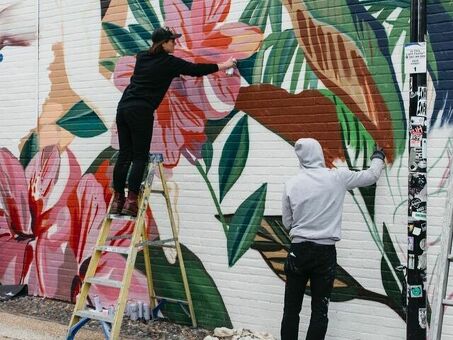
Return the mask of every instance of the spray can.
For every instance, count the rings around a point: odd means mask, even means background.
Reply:
[[[150,319],[150,308],[149,304],[145,302],[143,305],[143,316],[144,320],[149,321]]]
[[[131,302],[130,315],[130,320],[134,321],[138,320],[138,308],[137,303],[133,302],[132,304]]]
[[[138,304],[138,318],[141,319],[143,318],[143,308],[144,306],[142,301],[138,301],[137,306]]]
[[[237,61],[234,59],[233,58],[234,66],[232,67],[227,69],[225,72],[227,76],[232,76],[234,74],[234,70],[236,67]]]
[[[94,295],[93,298],[95,309],[97,312],[101,312],[102,311],[102,307],[99,296],[98,295]]]

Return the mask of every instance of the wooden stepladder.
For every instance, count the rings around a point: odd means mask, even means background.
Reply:
[[[160,301],[173,302],[188,306],[193,327],[197,326],[191,295],[175,222],[167,185],[163,170],[163,158],[161,154],[150,154],[147,173],[139,198],[139,210],[136,218],[128,216],[107,214],[104,218],[96,244],[93,250],[92,256],[70,321],[67,340],[75,339],[76,332],[90,320],[100,320],[106,339],[118,339],[125,310],[132,276],[138,251],[143,250],[144,254],[145,268],[151,308],[155,311],[160,305]],[[185,292],[186,300],[180,300],[156,296],[154,290],[151,267],[149,247],[168,247],[176,249],[177,256]],[[161,193],[165,199],[173,237],[165,240],[151,241],[147,237],[145,221],[146,210],[149,202],[149,198],[152,193]],[[99,287],[101,286],[119,288],[119,294],[116,307],[112,313],[104,313],[100,308],[92,309],[87,308],[87,300],[92,283]],[[126,255],[127,259],[122,281],[113,280],[96,276],[96,271],[102,254],[110,252]],[[131,220],[135,223],[132,234],[109,237],[111,223],[115,219]],[[126,247],[112,246],[108,245],[109,241],[119,239],[131,239],[130,245]],[[158,171],[163,190],[153,190],[152,185],[155,172]]]

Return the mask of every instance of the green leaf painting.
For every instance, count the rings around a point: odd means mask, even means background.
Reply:
[[[212,163],[213,151],[213,147],[211,142],[207,141],[205,143],[202,148],[202,156],[205,163],[206,169],[206,173],[208,173],[210,169]]]
[[[327,90],[320,90],[321,93],[332,101],[335,105],[338,119],[340,123],[343,140],[344,143],[347,148],[345,151],[349,153],[349,158],[351,162],[350,166],[352,168],[361,170],[367,168],[369,164],[369,159],[373,152],[376,142],[357,117],[339,97]]]
[[[26,141],[21,151],[20,156],[20,162],[25,170],[26,167],[33,158],[38,151],[39,149],[38,140],[38,136],[36,132],[33,132]]]
[[[151,45],[151,35],[152,34],[147,31],[140,25],[138,25],[132,24],[128,26],[130,33],[141,50],[145,50],[149,48]]]
[[[310,13],[315,19],[332,26],[352,39],[366,61],[368,69],[391,114],[393,127],[394,139],[396,148],[396,152],[399,156],[405,148],[405,119],[403,103],[400,90],[397,84],[386,33],[383,25],[369,13],[365,9],[358,1],[337,0],[333,9],[327,0],[309,0],[304,2]]]
[[[161,26],[158,18],[149,0],[128,0],[129,6],[134,16],[137,21],[143,28],[149,32],[152,32],[156,28]]]
[[[232,218],[228,232],[227,242],[228,252],[228,258],[229,266],[233,266],[250,247],[254,240],[264,214],[265,203],[267,188],[267,184],[264,184],[251,195],[241,204]]]
[[[110,146],[101,151],[101,152],[91,164],[88,168],[85,173],[96,173],[101,165],[104,161],[108,161],[110,165],[113,165],[116,161],[117,156],[118,154],[118,150],[116,150]]]
[[[298,43],[294,35],[293,30],[286,30],[282,32],[277,32],[269,34],[263,42],[262,47],[256,55],[252,81],[254,83],[268,83],[277,86],[281,86],[287,72],[290,68],[294,55],[297,51],[297,56],[294,66],[292,78],[297,81],[301,68],[303,60],[303,56],[302,52],[298,47]]]
[[[225,143],[220,161],[219,168],[220,201],[222,201],[225,196],[231,188],[236,182],[240,176],[246,164],[249,150],[249,138],[247,117],[245,114],[238,122]]]
[[[113,23],[103,22],[102,26],[115,50],[122,56],[131,55],[135,55],[142,50],[135,40],[133,35],[127,30]]]
[[[100,135],[108,130],[102,121],[96,113],[88,106],[83,101],[79,101],[61,118],[57,121],[57,125],[65,129],[77,137],[86,138],[94,137]]]
[[[101,66],[102,66],[111,72],[114,72],[116,64],[119,58],[117,57],[113,57],[111,58],[106,58],[102,60],[99,62]]]
[[[231,321],[222,298],[213,280],[207,272],[199,258],[186,247],[181,245],[184,262],[186,269],[188,280],[194,306],[195,315],[199,326],[211,329],[221,326],[232,327]],[[162,249],[160,248],[150,247],[150,255],[153,274],[154,288],[157,295],[174,299],[186,300],[186,298],[178,263],[172,264],[168,262]],[[190,324],[191,320],[178,304],[166,303],[163,309],[163,313],[168,319],[179,323]],[[137,257],[136,268],[145,273],[145,269],[143,252],[140,252]]]
[[[240,18],[239,21],[250,25],[257,26],[264,32],[266,28],[268,20],[269,18],[271,22],[271,27],[273,31],[281,31],[282,13],[282,6],[280,1],[276,0],[250,0],[247,5]]]

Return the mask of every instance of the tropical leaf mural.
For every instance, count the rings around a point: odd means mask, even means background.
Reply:
[[[170,1],[128,0],[123,3],[125,14],[120,21],[113,18],[111,2],[102,0],[100,6],[104,39],[101,46],[88,46],[102,51],[95,63],[103,72],[103,78],[95,84],[108,84],[115,91],[124,91],[135,66],[135,54],[150,47],[152,30],[167,25],[185,34],[177,42],[175,55],[192,62],[218,63],[232,56],[240,60],[238,68],[230,78],[223,71],[201,79],[186,77],[175,79],[161,105],[156,111],[153,148],[164,154],[168,173],[192,172],[204,185],[212,204],[202,206],[219,220],[211,228],[221,228],[226,246],[224,263],[226,272],[243,265],[248,255],[260,255],[271,274],[285,281],[284,264],[290,247],[290,239],[278,215],[268,215],[266,209],[275,208],[276,200],[270,198],[276,189],[266,175],[251,184],[245,176],[252,165],[257,124],[268,133],[280,137],[283,145],[290,148],[301,136],[316,138],[323,147],[327,166],[332,167],[342,163],[352,170],[365,170],[376,144],[384,147],[389,160],[385,180],[374,186],[351,191],[348,195],[378,255],[374,272],[382,284],[379,294],[352,275],[347,262],[338,264],[332,301],[368,300],[388,306],[405,321],[404,276],[400,271],[402,247],[393,228],[396,217],[407,203],[405,184],[406,115],[402,96],[409,86],[404,67],[404,44],[409,41],[410,0],[244,0],[241,13],[235,13],[230,0],[174,0]],[[118,142],[104,107],[84,93],[75,93],[68,105],[67,94],[52,82],[49,97],[60,100],[37,111],[52,110],[53,124],[87,143],[93,138],[108,140],[99,150],[95,160],[77,159],[70,144],[57,148],[59,136],[46,137],[53,127],[40,116],[36,127],[22,138],[18,150],[0,149],[0,249],[9,249],[0,265],[0,281],[27,283],[38,295],[73,300],[80,288],[91,249],[86,240],[93,238],[110,199],[111,170],[118,153]],[[434,107],[431,116],[431,130],[453,124],[453,87],[450,79],[453,51],[449,45],[453,37],[453,6],[449,0],[428,0],[428,77],[433,86]],[[186,244],[183,249],[198,320],[204,327],[233,326],[221,289],[215,282],[215,275]],[[161,249],[152,249],[153,265],[157,268],[156,287],[158,294],[183,299],[177,264],[169,263]],[[383,217],[377,205],[376,193],[384,188],[394,212]],[[171,320],[186,323],[189,319],[179,306],[167,304],[163,313]],[[137,296],[146,296],[142,260],[133,273]],[[67,40],[54,45],[61,55],[57,62],[74,54]],[[434,194],[442,194],[449,172],[448,165]],[[64,68],[76,75],[81,65],[65,61]],[[446,154],[441,154],[428,169],[438,171]],[[159,237],[150,210],[147,215],[154,237]],[[131,224],[117,225],[117,232],[128,230]],[[78,81],[73,79],[67,83],[76,92]],[[63,277],[54,268],[71,273]],[[49,248],[54,259],[46,262]],[[106,259],[107,265],[123,259]],[[287,176],[276,169],[283,180]],[[239,192],[243,200],[235,200]],[[102,297],[109,301],[110,293]]]

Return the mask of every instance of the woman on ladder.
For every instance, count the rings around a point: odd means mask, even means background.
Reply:
[[[117,108],[116,120],[119,142],[119,155],[114,168],[113,179],[114,196],[110,211],[111,214],[121,214],[136,217],[138,210],[138,196],[145,169],[148,161],[154,120],[153,114],[163,99],[173,79],[182,75],[201,77],[221,70],[225,70],[235,66],[236,61],[231,58],[226,62],[218,64],[197,64],[186,61],[172,55],[175,48],[175,39],[182,37],[168,28],[157,28],[152,35],[153,46],[147,51],[141,52],[137,55],[135,68],[129,85],[124,92]],[[125,198],[125,191],[126,177],[128,184],[128,196]],[[128,179],[127,175],[132,162],[132,166]]]

